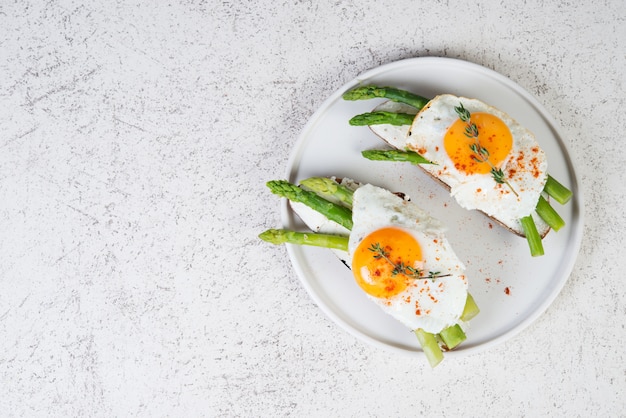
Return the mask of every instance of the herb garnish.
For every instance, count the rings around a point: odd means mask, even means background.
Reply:
[[[427,275],[424,275],[424,273],[421,269],[415,268],[405,264],[405,262],[395,263],[389,258],[389,254],[379,243],[375,243],[368,248],[370,252],[375,252],[374,259],[383,259],[393,266],[392,276],[402,274],[412,279],[428,279],[433,280],[437,278],[446,277],[450,276],[450,274],[441,274],[438,272],[429,271]]]
[[[510,183],[505,178],[503,170],[495,167],[489,160],[489,151],[479,143],[478,137],[479,135],[478,128],[475,123],[471,122],[470,117],[470,113],[461,103],[456,107],[454,108],[460,119],[464,122],[466,122],[465,132],[465,136],[474,139],[474,143],[470,144],[470,148],[474,154],[471,159],[479,163],[488,163],[491,168],[491,173],[497,184],[506,184],[515,195],[519,196]]]

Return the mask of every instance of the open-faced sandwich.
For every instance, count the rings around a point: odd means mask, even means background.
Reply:
[[[443,358],[442,349],[450,351],[466,339],[464,327],[479,311],[468,290],[468,280],[465,274],[465,268],[448,243],[442,223],[430,216],[404,196],[370,184],[361,184],[348,179],[314,177],[301,181],[299,186],[280,179],[266,183],[272,192],[289,200],[291,207],[311,231],[304,232],[279,229],[271,229],[259,234],[263,240],[276,244],[284,243],[319,246],[331,249],[352,271],[355,281],[370,300],[414,332],[431,365],[436,366]]]
[[[542,240],[551,229],[559,230],[565,223],[549,202],[550,197],[562,204],[568,203],[572,192],[548,175],[547,158],[533,134],[505,113],[478,100],[445,94],[429,99],[391,87],[361,86],[346,92],[342,97],[346,100],[358,100],[378,98],[388,99],[369,113],[358,115],[350,120],[350,124],[358,126],[366,125],[391,146],[394,150],[365,150],[362,155],[370,159],[413,162],[448,189],[462,208],[479,210],[512,232],[527,239],[533,256],[544,255]]]

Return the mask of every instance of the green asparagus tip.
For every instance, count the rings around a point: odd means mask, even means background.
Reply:
[[[345,92],[342,96],[344,100],[351,101],[372,99],[378,97],[383,97],[380,93],[380,88],[373,86],[360,86]]]
[[[344,206],[337,204],[317,195],[316,193],[306,190],[285,180],[274,180],[267,182],[268,188],[275,194],[288,199],[293,202],[298,202],[306,205],[323,215],[328,219],[335,222],[351,231],[353,225],[352,218],[352,213],[350,209]]]
[[[362,151],[362,156],[370,160],[394,162],[409,162],[413,164],[434,164],[421,155],[413,151],[406,150],[406,151],[392,149],[390,150],[368,150]]]
[[[331,249],[336,249],[346,251],[348,250],[349,236],[328,234],[309,232],[301,232],[282,229],[269,229],[260,234],[259,233],[259,238],[267,242],[277,245],[287,243],[299,245],[316,246]]]
[[[300,185],[306,189],[315,193],[322,197],[330,199],[334,198],[346,206],[351,208],[353,200],[353,190],[343,185],[332,179],[324,177],[312,177],[300,181]]]
[[[423,108],[429,101],[429,99],[412,93],[407,91],[391,87],[365,86],[360,86],[348,91],[343,94],[343,99],[352,101],[357,100],[362,100],[378,98],[385,98],[395,102],[404,103],[419,109]]]
[[[297,186],[292,184],[285,180],[272,180],[265,183],[271,192],[282,197],[290,199],[295,198],[299,195],[302,190]]]
[[[282,230],[274,229],[268,229],[257,236],[262,240],[272,244],[279,245],[287,242],[286,237]]]
[[[415,117],[415,114],[398,113],[383,111],[375,111],[377,112],[372,112],[360,114],[353,117],[348,121],[351,126],[368,126],[386,124],[397,126],[411,125]]]

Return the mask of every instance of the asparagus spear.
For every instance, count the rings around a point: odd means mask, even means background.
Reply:
[[[427,332],[420,328],[414,331],[415,334],[430,364],[433,368],[439,364],[443,359],[443,353],[441,349],[438,344],[437,340],[434,334]]]
[[[551,197],[561,204],[566,204],[571,198],[573,193],[563,185],[549,175],[548,176],[546,183],[544,187],[544,191]]]
[[[448,349],[451,350],[457,346],[466,339],[466,335],[458,323],[454,325],[446,328],[440,332],[439,336]],[[470,293],[467,293],[466,302],[462,313],[460,317],[460,321],[467,322],[476,316],[480,311],[474,299]]]
[[[349,124],[353,126],[368,126],[373,125],[388,124],[396,126],[411,125],[415,117],[415,114],[397,113],[385,111],[377,111],[375,112],[364,113],[353,117],[349,120]]]
[[[553,230],[557,231],[565,225],[565,221],[560,216],[543,196],[540,196],[536,208],[537,213]]]
[[[293,244],[315,246],[346,251],[348,250],[348,244],[349,238],[345,236],[317,233],[309,233],[293,231],[282,229],[268,229],[259,235],[259,238],[267,242],[278,245],[285,243],[289,243]]]
[[[300,185],[306,189],[315,193],[319,196],[329,199],[331,198],[335,198],[345,206],[349,208],[352,206],[353,190],[329,178],[323,177],[312,177],[307,179],[300,181]]]
[[[468,293],[464,309],[461,315],[460,320],[466,322],[470,320],[476,316],[480,311],[474,299],[470,293]]]
[[[302,203],[322,214],[328,219],[337,223],[351,230],[353,225],[352,218],[352,214],[351,210],[343,206],[330,202],[314,193],[303,189],[284,180],[273,180],[266,183],[273,193],[286,198],[294,202]]]
[[[442,330],[439,335],[448,350],[452,350],[467,338],[466,335],[458,323]]]
[[[520,219],[530,250],[532,257],[539,256],[544,254],[543,244],[531,214]]]
[[[357,100],[363,100],[377,98],[386,98],[395,102],[405,103],[418,109],[422,108],[431,100],[406,91],[391,87],[362,86],[346,92],[343,96],[343,99],[352,101]]]
[[[419,154],[413,151],[404,151],[391,149],[389,150],[368,150],[362,151],[362,156],[370,160],[404,162],[409,162],[415,164],[432,164],[431,162]]]

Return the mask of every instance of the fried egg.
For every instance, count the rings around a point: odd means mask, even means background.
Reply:
[[[444,328],[458,323],[466,301],[468,284],[464,273],[465,267],[453,251],[444,235],[444,226],[415,205],[382,188],[367,184],[358,188],[353,195],[353,228],[350,234],[348,249],[351,266],[356,282],[369,298],[383,310],[412,330],[420,328],[432,333],[440,333]]]
[[[434,164],[421,166],[428,172],[448,185],[451,194],[464,209],[478,209],[516,231],[522,231],[519,219],[534,214],[536,205],[547,179],[547,160],[544,152],[540,147],[533,134],[505,113],[478,100],[444,94],[434,98],[416,115],[406,140],[406,147],[419,153]],[[462,121],[455,108],[461,105],[470,113],[470,121]],[[469,122],[477,128],[477,136],[467,131]],[[501,170],[501,181],[496,181],[494,171]],[[535,216],[536,223],[543,224],[541,220]]]

